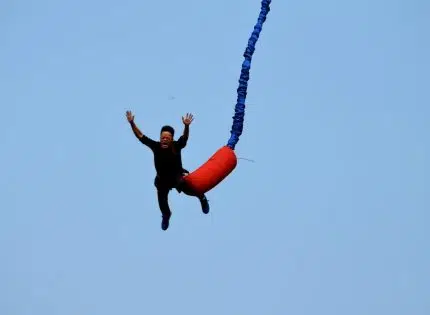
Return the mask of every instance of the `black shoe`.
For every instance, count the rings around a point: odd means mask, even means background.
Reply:
[[[171,215],[171,214],[163,216],[162,217],[162,221],[161,226],[162,230],[167,230],[169,226],[169,222]]]
[[[199,198],[201,205],[202,211],[204,214],[208,214],[210,209],[208,201],[206,197],[207,196],[202,196],[204,197]]]

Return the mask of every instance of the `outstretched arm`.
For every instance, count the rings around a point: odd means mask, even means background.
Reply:
[[[194,119],[192,114],[188,113],[187,113],[185,117],[182,117],[182,120],[184,124],[184,130],[182,135],[178,140],[182,148],[183,148],[186,146],[189,136],[189,127],[192,122]]]
[[[182,135],[185,141],[187,141],[189,137],[189,125],[184,125],[183,135]]]
[[[137,138],[144,144],[151,148],[155,146],[156,144],[157,143],[153,140],[144,135],[137,126],[134,121],[134,116],[131,111],[127,111],[126,114],[127,119],[129,122],[133,132],[136,137]]]
[[[127,111],[126,114],[127,119],[130,124],[131,127],[133,132],[138,139],[142,138],[143,136],[143,134],[136,125],[134,121],[134,116],[131,111]]]
[[[141,139],[143,136],[143,134],[136,125],[134,121],[130,122],[131,127],[133,132],[138,139]]]

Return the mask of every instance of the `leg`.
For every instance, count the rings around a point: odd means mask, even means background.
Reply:
[[[168,198],[169,190],[165,189],[157,189],[157,194],[159,206],[160,210],[162,214],[162,229],[166,231],[169,226],[169,222],[171,215],[171,211],[169,207],[168,200]]]
[[[158,177],[156,177],[154,183],[157,189],[157,195],[159,207],[162,214],[162,229],[166,231],[169,226],[169,222],[171,215],[171,211],[168,202],[168,196],[170,189],[160,181]]]
[[[198,194],[188,187],[185,182],[184,179],[188,174],[184,174],[184,176],[182,176],[178,177],[177,182],[176,189],[180,192],[184,192],[186,195],[191,196],[197,197],[199,199],[203,213],[208,214],[210,209],[208,201],[204,193],[203,195]]]
[[[210,209],[208,201],[205,195],[204,194],[201,196],[197,196],[201,204],[201,206],[203,213],[207,214],[209,213],[209,209]]]

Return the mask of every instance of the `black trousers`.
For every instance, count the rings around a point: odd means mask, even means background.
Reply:
[[[163,179],[158,176],[155,177],[154,184],[157,189],[157,195],[159,206],[161,212],[163,217],[170,217],[171,212],[168,201],[168,197],[170,190],[175,188],[179,193],[183,192],[188,195],[193,196],[200,198],[204,197],[204,195],[202,196],[195,194],[185,186],[185,184],[182,179],[184,174],[189,172],[185,170],[183,174],[179,174],[168,179]]]

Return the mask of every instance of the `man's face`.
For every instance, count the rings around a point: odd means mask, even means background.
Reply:
[[[161,133],[160,138],[161,147],[164,149],[169,148],[173,141],[173,138],[171,133],[167,131],[165,131]]]

